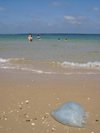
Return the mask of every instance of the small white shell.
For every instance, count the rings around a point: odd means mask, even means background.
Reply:
[[[31,125],[35,125],[35,123],[31,123]]]
[[[27,105],[29,102],[29,100],[26,100]]]

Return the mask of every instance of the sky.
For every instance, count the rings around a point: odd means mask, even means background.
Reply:
[[[13,34],[33,33],[80,33],[100,34],[100,0],[0,0],[0,34]]]

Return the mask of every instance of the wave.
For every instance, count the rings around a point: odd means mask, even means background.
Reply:
[[[8,62],[11,63],[21,63],[22,61],[22,63],[27,61],[31,61],[29,59],[23,58],[10,58],[6,59],[0,58],[0,63],[5,63],[3,62],[8,63]]]
[[[63,61],[65,62],[59,63],[62,67],[80,67],[84,68],[82,67],[87,68],[95,68],[100,69],[100,62],[96,61],[94,62],[80,63],[69,62]]]
[[[7,58],[9,59],[0,58],[0,68],[3,69],[14,69],[21,70],[30,71],[36,73],[43,74],[41,73],[48,74],[76,74],[76,73],[78,74],[83,74],[81,70],[81,73],[78,71],[74,71],[66,72],[68,67],[69,68],[70,68],[71,71],[71,68],[76,70],[77,68],[79,69],[83,68],[81,69],[88,69],[90,70],[86,73],[89,74],[97,74],[92,71],[91,72],[89,71],[93,69],[96,70],[100,70],[100,63],[99,61],[91,62],[84,63],[66,62],[68,61],[60,62],[49,62],[51,61],[45,62],[42,61],[38,62],[30,59],[22,58]],[[62,69],[63,71],[58,71],[61,70]],[[59,66],[59,70],[58,69]]]
[[[5,62],[9,62],[9,59],[4,59],[0,58],[0,62],[2,63]]]
[[[54,67],[54,64],[58,64],[58,66],[67,67],[85,67],[83,68],[87,67],[94,68],[94,67],[99,68],[100,66],[100,62],[99,61],[91,62],[90,61],[86,63],[82,63],[72,62],[63,61],[65,62],[53,62],[55,61],[51,62],[51,65],[52,63]],[[23,58],[10,58],[6,59],[0,58],[0,63],[9,63],[7,62],[12,63],[19,63],[23,62],[21,63],[31,61],[36,61],[34,60]],[[50,60],[48,63],[50,64]]]

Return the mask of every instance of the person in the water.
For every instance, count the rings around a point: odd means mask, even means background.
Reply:
[[[28,37],[29,41],[32,41],[33,39],[32,34],[30,32]]]
[[[41,40],[39,35],[37,35],[37,39],[40,40]]]
[[[66,38],[64,41],[68,41]]]

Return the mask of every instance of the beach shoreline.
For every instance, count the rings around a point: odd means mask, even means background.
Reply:
[[[100,108],[99,103],[100,99],[99,95],[100,91],[100,74],[94,74],[96,75],[88,74],[82,74],[64,75],[58,74],[60,75],[52,74],[39,74],[26,71],[18,70],[14,70],[0,69],[0,103],[1,107],[0,114],[0,132],[5,132],[9,133],[13,132],[16,133],[29,132],[33,132],[33,131],[37,133],[44,132],[54,132],[61,133],[59,132],[76,133],[80,132],[83,133],[90,132],[99,133],[100,131],[99,121],[100,119]],[[70,127],[66,125],[64,125],[58,122],[51,117],[50,112],[58,108],[63,104],[69,101],[71,101],[79,103],[89,114],[89,118],[87,118],[87,121],[90,126],[86,128],[80,128]]]

